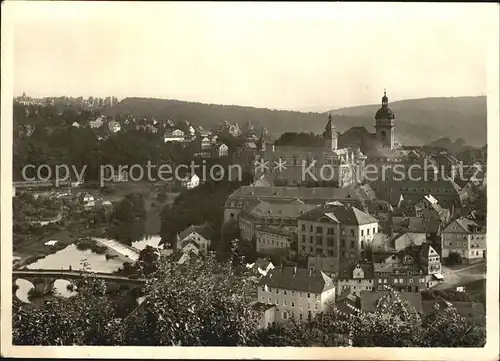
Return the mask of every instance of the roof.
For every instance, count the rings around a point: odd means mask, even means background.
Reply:
[[[377,304],[384,304],[389,305],[396,301],[396,297],[394,293],[390,291],[361,291],[360,294],[361,303],[361,307],[362,311],[369,312],[373,312],[377,308]],[[398,292],[399,297],[406,300],[414,307],[417,312],[422,312],[422,298],[421,293],[417,292]]]
[[[318,294],[335,287],[331,278],[327,276],[324,272],[312,269],[311,270],[303,268],[286,267],[280,268],[278,267],[268,272],[268,274],[259,280],[259,285],[267,285],[268,287],[284,289],[297,291],[314,293]]]
[[[364,189],[357,189],[353,187],[338,188],[328,187],[297,187],[275,186],[262,187],[246,186],[242,186],[228,197],[229,199],[234,198],[255,198],[262,197],[295,199],[308,200],[306,199],[325,200],[343,200],[352,198],[353,199],[370,200],[371,198]]]
[[[279,227],[265,226],[263,226],[256,229],[256,232],[265,232],[280,235],[284,236],[291,237],[293,233]]]
[[[359,267],[363,270],[364,274],[363,280],[364,279],[372,279],[374,276],[374,264],[371,262],[367,262],[359,261],[353,263],[339,272],[339,279],[353,279],[353,273],[357,266],[359,265]]]
[[[256,205],[245,210],[248,213],[257,216],[265,215],[266,216],[278,216],[284,218],[296,218],[305,213],[318,206],[315,205],[291,203],[271,203],[263,201]]]
[[[332,221],[336,223],[351,225],[361,225],[373,223],[378,223],[378,220],[370,215],[352,206],[347,206],[329,205],[331,206],[319,207],[314,209],[300,216],[299,219],[316,221],[325,216]]]
[[[383,106],[377,111],[375,115],[375,119],[395,119],[395,117],[394,113],[389,107],[385,106]]]
[[[426,220],[422,218],[416,217],[408,217],[408,231],[416,233],[438,233],[441,226],[441,221],[437,220]]]
[[[459,231],[458,229],[457,233],[469,233],[467,234],[476,233],[485,233],[485,229],[472,220],[465,217],[461,217],[456,219],[447,226],[443,231],[444,232],[449,232],[456,233],[452,231],[455,225],[458,225]]]
[[[204,224],[200,225],[192,225],[185,229],[179,233],[179,240],[183,240],[187,237],[194,232],[195,232],[207,239],[209,239],[212,237],[213,231],[207,224]]]

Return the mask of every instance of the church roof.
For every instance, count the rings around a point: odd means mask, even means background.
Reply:
[[[395,116],[393,112],[389,107],[383,106],[376,112],[375,119],[395,119]]]

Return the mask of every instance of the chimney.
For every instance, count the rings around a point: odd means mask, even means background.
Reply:
[[[313,275],[315,270],[315,266],[314,265],[310,268],[309,272],[309,276],[312,276]]]

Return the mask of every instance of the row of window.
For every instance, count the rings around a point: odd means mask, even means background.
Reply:
[[[320,295],[318,294],[307,293],[307,298],[314,298],[317,300],[321,299],[320,298]],[[295,296],[297,292],[293,291],[289,291],[285,289],[283,289],[283,295],[288,295],[288,292],[290,292],[291,296]],[[267,292],[271,293],[273,292],[273,288],[269,287],[266,291],[266,286],[262,286],[261,290],[264,292]],[[280,289],[276,287],[275,292],[276,294],[280,294]],[[303,292],[299,292],[299,296],[302,297],[304,297],[304,293]]]
[[[290,302],[290,306],[288,302],[289,301],[283,300],[283,305],[284,307],[288,307],[295,308],[295,302],[293,301]],[[314,310],[319,310],[319,305],[320,304],[316,303],[314,305]],[[269,296],[267,304],[272,304],[272,298],[270,297]],[[276,299],[274,303],[277,307],[280,304],[278,299]],[[308,303],[307,305],[307,309],[310,310],[311,308],[311,303]],[[261,302],[263,303],[265,302],[265,298],[263,295],[261,298]],[[299,305],[299,309],[303,311],[304,307],[301,303],[301,305]]]
[[[331,237],[326,237],[326,246],[329,247],[334,247],[336,246],[335,241],[335,239]],[[324,244],[324,238],[320,236],[316,236],[316,245],[323,246]],[[340,243],[340,247],[346,247],[346,240],[341,238]],[[355,249],[355,241],[351,239],[350,243],[350,247],[351,249]],[[302,234],[301,239],[301,243],[306,243],[306,236]],[[310,235],[309,239],[309,243],[314,244],[314,237]],[[364,249],[364,242],[363,239],[360,243],[361,249]]]
[[[327,228],[326,228],[328,236],[329,235],[334,235],[335,233],[334,228],[330,227],[329,227]],[[323,227],[319,226],[316,226],[316,233],[323,234]],[[350,231],[350,236],[354,237],[356,236],[355,231],[356,230],[352,229]],[[301,226],[301,230],[305,232],[306,230],[306,226],[307,225],[303,224]],[[314,228],[312,224],[311,226],[310,224],[309,229],[310,232],[314,232]],[[366,236],[370,235],[370,230],[368,227],[366,230]],[[373,227],[372,234],[376,234],[376,229],[377,228]],[[345,235],[346,234],[345,230],[341,230],[341,235]],[[364,231],[365,230],[361,229],[361,236],[364,236]]]
[[[267,239],[267,245],[271,245],[279,247],[288,247],[288,243],[284,242],[279,242],[278,240],[272,239]],[[259,243],[262,244],[266,244],[266,239],[262,237],[259,237]]]
[[[393,280],[394,284],[396,284],[401,283],[399,284],[405,283],[403,278],[394,278]],[[387,278],[382,279],[378,279],[378,283],[388,283],[387,280],[388,282]],[[421,283],[423,283],[425,282],[425,278],[420,278],[417,280]],[[414,279],[413,278],[409,278],[408,281],[408,283],[413,283]]]
[[[293,312],[283,311],[282,316],[283,314],[282,318],[286,320],[291,319],[293,316]],[[301,312],[299,315],[299,320],[303,320],[304,318],[304,316]],[[311,312],[310,310],[308,315],[311,316]]]

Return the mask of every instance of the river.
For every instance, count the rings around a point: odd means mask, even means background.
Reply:
[[[84,259],[93,272],[112,273],[122,266],[122,262],[115,259],[106,260],[105,254],[98,254],[94,253],[90,250],[79,250],[73,243],[67,247],[53,254],[48,255],[44,258],[25,266],[29,269],[66,269],[79,270],[83,268]],[[158,247],[161,239],[157,234],[153,236],[146,236],[135,242],[130,245],[140,251],[147,246]],[[31,282],[20,279],[15,282],[19,287],[16,292],[16,296],[23,302],[29,302],[28,297],[28,293],[33,286]],[[69,297],[74,293],[67,290],[68,280],[55,280],[54,285],[55,291],[63,297]],[[107,243],[113,244],[115,247],[119,247],[120,243],[114,240],[99,239]]]

